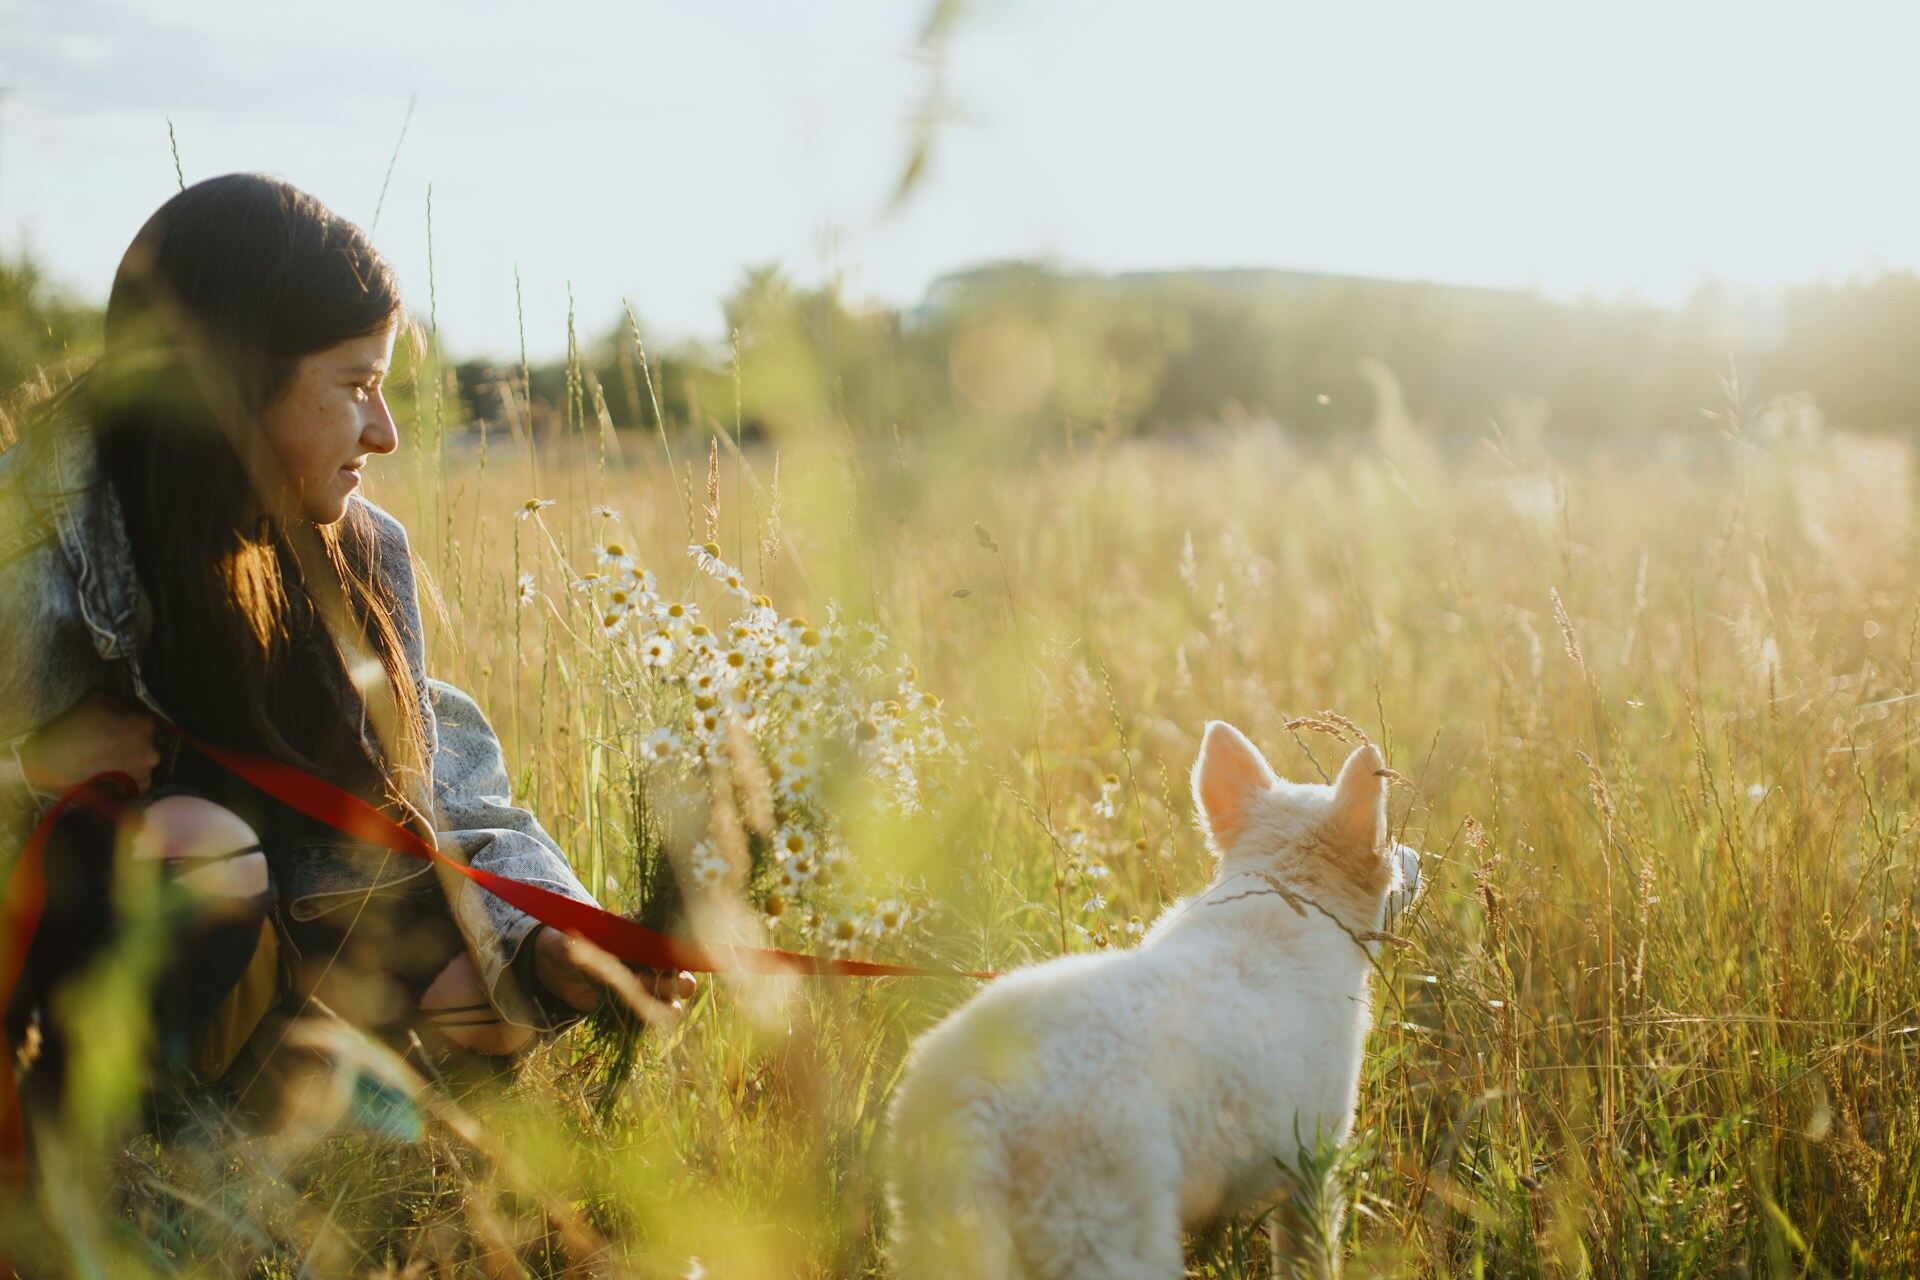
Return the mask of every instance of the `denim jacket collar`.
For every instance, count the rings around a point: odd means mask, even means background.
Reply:
[[[0,500],[12,505],[21,524],[15,536],[22,542],[54,537],[77,590],[77,602],[95,648],[104,661],[135,660],[142,629],[150,621],[149,606],[138,586],[126,526],[116,495],[101,480],[99,455],[93,434],[82,415],[70,409],[58,412],[19,443],[0,494]]]

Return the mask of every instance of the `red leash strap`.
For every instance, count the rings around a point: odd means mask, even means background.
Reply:
[[[594,943],[628,964],[657,970],[705,973],[803,974],[842,977],[998,977],[997,972],[938,969],[825,957],[773,949],[741,947],[710,950],[553,891],[467,865],[448,856],[359,797],[288,765],[221,750],[167,725],[183,741],[279,802],[348,836],[416,859],[443,864],[540,922]],[[75,786],[57,799],[34,826],[9,877],[0,911],[0,1013],[9,1008],[45,906],[45,848],[54,826],[69,812],[80,807],[108,817],[137,793],[137,783],[125,773],[102,773]],[[25,1184],[25,1131],[11,1061],[0,1063],[0,1214]],[[4,1245],[0,1243],[0,1270],[10,1271]]]
[[[132,776],[113,771],[91,777],[63,794],[36,823],[19,855],[0,905],[0,1017],[9,1009],[46,905],[45,848],[54,826],[69,812],[80,807],[109,818],[138,788]],[[11,1201],[23,1187],[26,1172],[24,1118],[18,1102],[11,1045],[3,1045],[9,1059],[0,1065],[0,1201]]]
[[[845,977],[962,977],[990,979],[1000,975],[991,971],[958,971],[833,958],[766,948],[736,947],[710,951],[690,941],[653,930],[621,916],[542,887],[475,868],[450,857],[357,796],[291,766],[222,750],[173,728],[180,739],[258,789],[300,813],[352,837],[417,859],[445,865],[540,922],[593,943],[626,963],[655,970],[712,973],[804,974]]]

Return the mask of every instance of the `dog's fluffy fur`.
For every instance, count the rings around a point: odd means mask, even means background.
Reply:
[[[1135,950],[1059,958],[998,979],[917,1044],[894,1101],[891,1115],[895,1261],[902,1280],[1023,1277],[1033,1280],[1167,1280],[1182,1274],[1181,1234],[1273,1197],[1304,1144],[1343,1141],[1351,1124],[1364,1040],[1369,1027],[1370,933],[1382,927],[1390,901],[1410,900],[1418,882],[1418,856],[1387,838],[1382,757],[1370,744],[1353,751],[1333,786],[1282,782],[1247,739],[1226,723],[1209,723],[1193,773],[1194,796],[1219,864],[1209,889],[1168,909]]]

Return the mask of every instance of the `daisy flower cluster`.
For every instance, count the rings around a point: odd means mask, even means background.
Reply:
[[[1056,888],[1065,896],[1073,931],[1082,943],[1100,949],[1129,943],[1143,935],[1147,927],[1141,916],[1133,913],[1121,921],[1112,901],[1112,874],[1107,859],[1117,853],[1143,859],[1148,851],[1144,838],[1128,843],[1115,827],[1120,813],[1121,780],[1115,773],[1104,774],[1097,796],[1090,807],[1099,831],[1093,832],[1078,824],[1069,827],[1061,840],[1066,860]]]
[[[890,897],[853,901],[852,856],[828,810],[823,791],[829,777],[855,775],[863,784],[861,800],[901,816],[921,812],[939,794],[957,756],[939,700],[919,687],[918,672],[876,626],[845,621],[835,610],[820,624],[781,614],[713,544],[691,546],[688,590],[664,593],[654,572],[637,564],[628,547],[612,536],[595,548],[596,572],[574,584],[592,609],[598,629],[637,675],[654,726],[638,739],[638,757],[654,779],[700,785],[748,743],[769,790],[773,820],[771,838],[753,838],[744,883],[719,850],[703,840],[689,852],[686,878],[693,889],[747,889],[771,926],[840,951],[897,937],[917,913],[904,889]]]

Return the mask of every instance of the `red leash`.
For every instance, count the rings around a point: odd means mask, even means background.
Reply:
[[[167,726],[182,740],[251,785],[298,812],[354,838],[416,859],[445,865],[541,923],[594,943],[627,964],[663,971],[683,970],[698,973],[803,974],[848,977],[963,977],[989,979],[999,976],[996,972],[928,968],[824,957],[775,949],[734,947],[712,952],[695,943],[650,929],[626,918],[533,884],[515,880],[454,860],[359,797],[287,764],[226,751]]]
[[[657,970],[720,974],[795,974],[842,977],[958,977],[992,979],[998,972],[950,970],[834,958],[767,948],[734,947],[711,950],[537,885],[515,880],[455,860],[359,797],[289,765],[222,750],[166,724],[171,732],[251,785],[290,808],[351,837],[423,861],[442,864],[544,924],[594,943],[627,964]],[[102,773],[71,788],[48,809],[31,832],[0,900],[0,1014],[9,1006],[45,906],[45,848],[54,825],[76,806],[105,814],[137,792],[135,781],[124,773]],[[18,1103],[11,1061],[0,1065],[0,1210],[23,1186],[25,1170],[24,1121]]]

